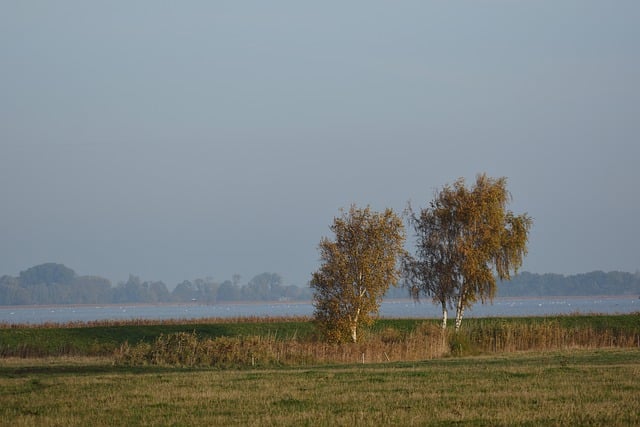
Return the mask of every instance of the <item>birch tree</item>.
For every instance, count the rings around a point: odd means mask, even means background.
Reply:
[[[442,327],[446,328],[448,308],[456,308],[455,330],[459,330],[465,310],[479,300],[483,303],[494,298],[497,287],[496,280],[508,280],[519,268],[527,251],[528,234],[533,222],[527,214],[517,215],[505,208],[512,197],[506,187],[506,178],[490,178],[481,173],[472,188],[467,188],[463,179],[459,179],[452,185],[445,185],[435,196],[428,207],[417,213],[409,206],[406,211],[409,221],[415,232],[417,249],[415,256],[406,255],[403,260],[403,268],[406,281],[414,298],[419,299],[420,295],[429,296],[442,307],[443,320]]]
[[[436,215],[433,201],[430,209],[422,209],[417,215],[409,205],[406,211],[410,225],[415,230],[416,246],[416,253],[414,257],[407,253],[403,256],[402,265],[405,283],[409,285],[411,296],[419,302],[421,295],[431,296],[435,304],[441,305],[442,321],[442,328],[446,329],[448,318],[448,307],[453,300],[460,278],[460,273],[457,265],[452,258],[455,252],[454,247],[456,241],[455,236],[460,233],[455,224],[445,215]],[[439,214],[445,214],[441,210]]]
[[[399,258],[404,252],[403,245],[405,238],[402,220],[389,208],[382,213],[373,212],[369,207],[361,209],[352,205],[348,212],[342,211],[342,215],[335,218],[330,228],[335,235],[335,240],[322,239],[319,245],[321,266],[312,276],[310,284],[314,291],[314,319],[328,341],[342,342],[347,341],[358,342],[360,327],[372,324],[378,312],[382,297],[390,285],[396,285],[400,279]]]

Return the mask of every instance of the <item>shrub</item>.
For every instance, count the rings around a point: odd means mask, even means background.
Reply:
[[[449,340],[449,347],[451,355],[456,356],[465,356],[477,353],[477,351],[474,347],[468,335],[459,332],[455,332],[450,335]]]
[[[200,359],[202,356],[201,346],[196,333],[180,332],[171,334],[161,334],[154,343],[151,349],[151,363],[158,365],[195,366],[199,364]]]
[[[145,365],[150,363],[151,359],[151,344],[141,342],[134,346],[131,346],[128,342],[124,342],[115,352],[114,357],[114,364],[133,365]]]

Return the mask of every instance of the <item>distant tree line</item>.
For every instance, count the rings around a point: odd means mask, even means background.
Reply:
[[[498,288],[497,297],[535,297],[558,296],[584,296],[607,295],[640,295],[640,272],[632,273],[616,271],[608,272],[594,271],[589,273],[572,275],[550,274],[538,274],[523,272],[515,276],[509,281],[505,282]]]
[[[222,302],[263,301],[310,301],[312,297],[312,288],[284,285],[282,277],[276,273],[261,273],[245,284],[240,284],[240,277],[236,275],[230,280],[218,282],[210,278],[182,281],[171,292],[162,281],[142,281],[139,277],[131,275],[128,280],[113,286],[109,280],[98,276],[79,276],[71,269],[61,264],[48,263],[36,266],[21,272],[18,277],[0,276],[0,305],[78,304],[159,303],[180,303],[195,302],[207,304]],[[521,273],[502,283],[497,292],[497,297],[532,297],[610,295],[640,295],[640,273],[594,271],[589,273],[572,275]],[[390,287],[384,295],[385,299],[409,298],[407,289],[400,287]]]
[[[148,303],[195,302],[209,304],[220,302],[247,301],[276,301],[311,300],[311,289],[284,284],[281,276],[276,273],[263,273],[254,277],[245,285],[240,284],[240,276],[235,274],[232,280],[226,280],[220,283],[210,278],[182,281],[170,292],[162,281],[143,281],[138,277],[131,274],[127,281],[113,286],[109,280],[98,276],[79,276],[71,269],[61,264],[47,263],[32,267],[20,273],[18,277],[6,276],[0,277],[0,305],[77,304]]]
[[[566,275],[550,273],[539,274],[525,271],[513,276],[509,280],[501,281],[496,293],[496,297],[543,297],[566,296],[599,296],[640,295],[640,271],[633,273],[617,271],[606,272],[600,271],[571,275]],[[408,298],[407,288],[399,287],[391,287],[385,295],[385,299],[395,299]]]

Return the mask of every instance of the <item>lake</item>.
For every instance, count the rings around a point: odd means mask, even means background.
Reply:
[[[25,306],[8,306],[0,307],[0,323],[19,324],[29,324],[80,322],[108,320],[155,319],[192,319],[218,317],[224,318],[237,317],[257,317],[310,316],[313,312],[313,304],[303,302],[279,303],[223,304],[209,305],[191,304],[137,305]],[[537,316],[571,314],[577,313],[586,314],[600,313],[605,314],[624,314],[640,312],[640,299],[636,296],[620,296],[616,297],[560,297],[538,298],[496,298],[492,304],[477,304],[467,311],[464,317]],[[440,318],[440,308],[427,300],[416,303],[410,300],[383,301],[380,310],[381,317],[394,318]],[[450,317],[456,314],[450,309]]]

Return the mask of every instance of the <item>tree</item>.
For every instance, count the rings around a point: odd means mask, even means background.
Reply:
[[[204,279],[196,279],[194,282],[199,294],[198,299],[202,302],[209,304],[217,303],[217,296],[219,285],[212,277],[208,277]]]
[[[31,304],[32,302],[29,290],[21,286],[20,282],[18,278],[4,275],[4,276],[0,277],[0,305],[22,305]]]
[[[333,224],[330,228],[335,233],[335,242],[323,237],[319,245],[321,264],[319,270],[313,273],[310,285],[313,289],[314,315],[316,322],[329,341],[357,341],[359,328],[363,325],[370,325],[378,311],[382,296],[390,285],[396,285],[400,277],[400,272],[397,266],[398,257],[404,253],[403,245],[405,237],[402,221],[390,208],[381,213],[374,212],[368,207],[360,209],[352,205],[349,211],[334,219]]]
[[[507,280],[518,270],[527,251],[528,233],[532,224],[532,219],[525,214],[517,216],[505,209],[511,197],[506,188],[506,178],[492,179],[481,173],[472,188],[467,188],[462,177],[452,185],[445,185],[435,196],[429,207],[415,213],[409,204],[407,212],[410,225],[414,228],[417,248],[415,257],[406,255],[403,260],[403,268],[406,281],[414,298],[419,299],[421,294],[432,297],[435,302],[441,304],[443,316],[442,327],[446,328],[448,307],[456,307],[456,331],[460,328],[464,311],[479,299],[483,302],[493,299],[496,291],[496,279]]]
[[[172,292],[173,299],[179,302],[189,302],[197,298],[197,293],[195,287],[191,281],[185,280],[176,286]]]
[[[127,303],[131,302],[140,303],[150,302],[152,303],[170,301],[170,295],[164,283],[162,282],[142,282],[139,277],[130,274],[128,281],[125,283],[119,283],[117,287],[114,290],[114,302],[119,303]]]
[[[51,263],[45,263],[30,268],[19,273],[20,284],[24,286],[46,284],[71,284],[75,278],[76,274],[73,270],[61,264]]]
[[[283,279],[279,274],[266,272],[253,277],[243,289],[246,295],[246,299],[267,301],[272,300],[276,300],[282,296],[283,290],[282,285]]]
[[[231,280],[227,280],[220,284],[217,294],[217,299],[221,301],[236,301],[241,299],[241,291],[239,287],[233,284]]]
[[[165,283],[161,281],[157,281],[153,282],[144,282],[148,287],[148,293],[150,302],[167,302],[171,301],[171,295]]]
[[[73,285],[70,289],[71,299],[70,303],[93,304],[97,304],[107,302],[111,302],[111,297],[112,291],[111,282],[107,279],[96,276],[77,276],[74,280]]]

